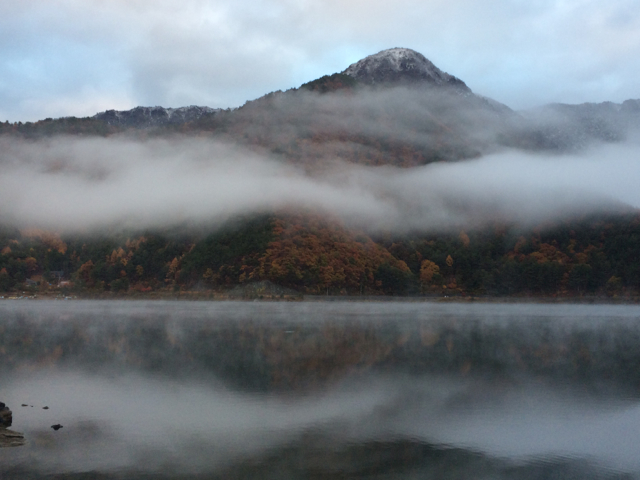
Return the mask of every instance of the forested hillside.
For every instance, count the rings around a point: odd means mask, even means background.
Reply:
[[[206,291],[223,293],[236,286],[265,280],[305,294],[360,295],[582,296],[637,296],[640,285],[640,257],[636,254],[640,236],[640,215],[598,216],[527,231],[507,226],[496,226],[482,230],[443,235],[402,235],[385,234],[377,238],[347,229],[337,221],[310,215],[295,214],[246,219],[210,234],[197,233],[153,232],[130,236],[122,234],[97,238],[62,237],[43,231],[3,231],[0,237],[0,291],[56,292],[62,290],[79,294],[101,294],[105,292],[153,292]]]

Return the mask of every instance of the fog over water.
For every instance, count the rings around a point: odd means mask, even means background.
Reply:
[[[566,218],[583,213],[619,210],[625,206],[640,207],[640,178],[639,145],[633,142],[600,146],[580,154],[547,156],[506,151],[471,160],[406,169],[356,166],[337,163],[320,173],[311,174],[272,155],[261,155],[238,147],[200,139],[134,141],[120,138],[98,139],[56,138],[31,143],[5,139],[0,140],[0,222],[24,228],[35,227],[71,232],[98,230],[114,226],[148,228],[179,224],[216,226],[233,216],[293,209],[324,212],[341,218],[349,224],[373,231],[383,229],[437,231],[480,225],[498,220],[524,224]]]
[[[403,438],[414,441],[465,449],[517,462],[534,462],[538,459],[571,458],[593,461],[611,469],[640,473],[639,449],[640,407],[637,400],[607,401],[590,398],[578,389],[566,391],[531,384],[501,385],[486,381],[424,376],[412,377],[371,376],[311,394],[280,396],[237,393],[221,385],[124,375],[116,378],[97,376],[75,371],[59,371],[45,374],[20,375],[3,387],[4,400],[14,407],[14,428],[26,433],[31,445],[22,451],[1,451],[4,466],[23,464],[26,455],[35,456],[41,470],[60,472],[123,469],[158,471],[167,467],[184,472],[197,472],[219,468],[298,442],[305,433],[327,434],[335,446]],[[53,422],[65,425],[58,433],[48,428]],[[22,401],[32,402],[35,408],[19,407]],[[50,409],[41,411],[44,402]]]
[[[462,478],[529,478],[533,475],[554,475],[590,478],[640,478],[640,374],[636,367],[640,362],[640,310],[637,306],[440,304],[434,303],[380,303],[148,302],[42,301],[30,303],[0,302],[0,350],[4,368],[0,375],[0,398],[14,411],[13,429],[26,433],[28,446],[0,450],[0,473],[10,478],[33,478],[52,473],[94,472],[134,479],[136,471],[162,477],[197,474],[236,478],[241,472],[306,479],[313,471],[322,479],[349,472],[389,473],[389,462],[400,461],[397,472],[437,475],[435,468],[461,472]],[[64,426],[56,433],[48,427],[58,422]]]
[[[254,455],[292,441],[306,429],[321,428],[336,422],[357,422],[392,396],[381,387],[332,392],[317,398],[285,398],[238,393],[219,385],[195,382],[147,378],[136,375],[108,378],[73,371],[19,378],[6,386],[13,404],[17,406],[20,398],[38,399],[46,393],[46,401],[53,415],[46,411],[15,410],[15,416],[26,419],[19,427],[33,434],[36,448],[41,439],[60,442],[65,455],[60,457],[60,451],[42,452],[42,461],[63,471],[101,468],[134,468],[138,466],[154,470],[174,464],[182,470],[198,470],[233,462],[240,456]],[[46,430],[48,420],[53,418],[65,426],[55,435]]]

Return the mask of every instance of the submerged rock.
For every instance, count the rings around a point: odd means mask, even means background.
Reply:
[[[23,446],[26,442],[22,433],[16,432],[8,429],[8,427],[12,425],[12,411],[2,402],[0,402],[0,448],[5,447]]]
[[[12,425],[12,411],[2,402],[0,402],[0,428],[6,428]]]

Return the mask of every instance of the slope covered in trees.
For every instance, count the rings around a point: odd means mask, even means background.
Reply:
[[[386,295],[559,296],[637,296],[640,291],[640,259],[636,253],[640,238],[640,215],[597,216],[527,231],[500,225],[483,230],[444,235],[420,235],[396,237],[390,233],[377,238],[347,229],[337,221],[310,215],[291,214],[247,219],[211,234],[189,233],[148,232],[142,235],[116,235],[97,238],[62,238],[49,232],[6,230],[0,235],[0,291],[56,292],[60,289],[81,294],[193,291],[225,292],[236,286],[265,280],[301,293],[340,295]]]

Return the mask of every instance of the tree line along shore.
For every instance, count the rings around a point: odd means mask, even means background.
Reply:
[[[0,232],[0,290],[5,297],[32,296],[79,296],[85,298],[137,297],[144,298],[236,298],[297,299],[325,296],[358,297],[398,296],[437,298],[458,298],[462,297],[552,299],[604,298],[633,300],[640,295],[640,215],[633,213],[598,215],[526,229],[517,226],[495,225],[482,229],[425,235],[387,232],[374,235],[348,228],[339,221],[315,215],[270,215],[236,220],[214,231],[179,229],[150,232],[117,232],[99,235],[63,235],[41,230],[19,230],[5,227]]]

